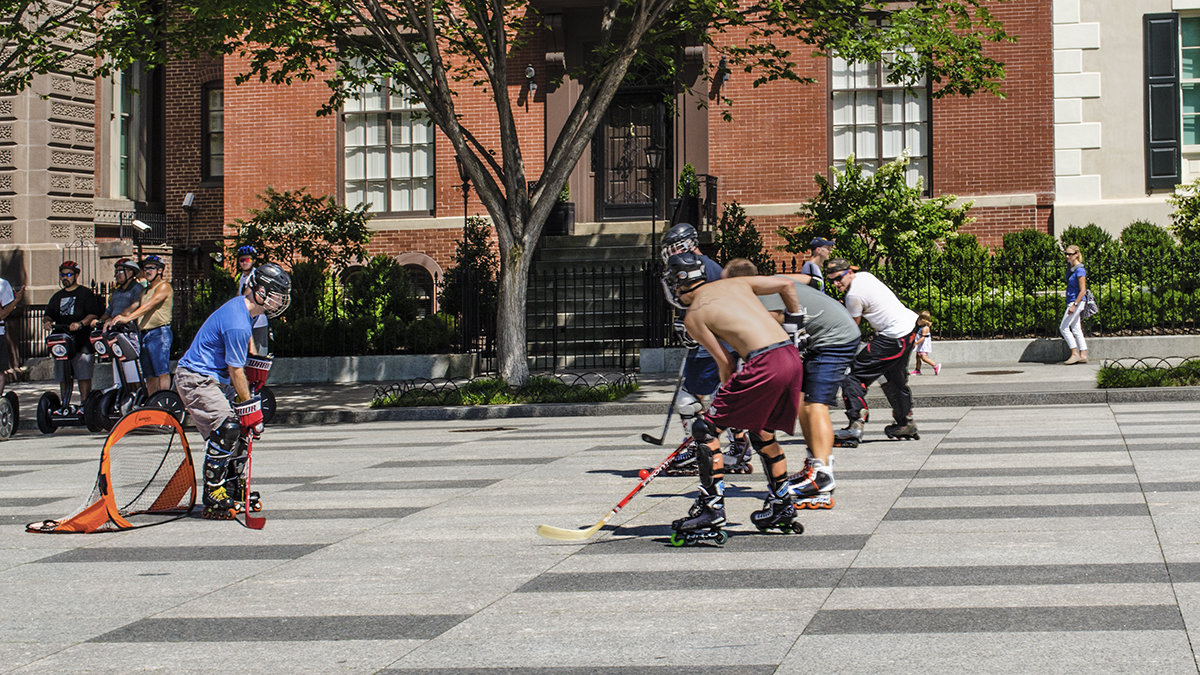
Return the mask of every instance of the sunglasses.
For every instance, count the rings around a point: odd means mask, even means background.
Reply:
[[[76,273],[70,272],[60,272],[60,278],[74,277]]]
[[[844,271],[840,273],[829,278],[831,282],[835,282],[845,277],[848,272]]]

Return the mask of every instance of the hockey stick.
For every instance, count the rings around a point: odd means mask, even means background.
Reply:
[[[681,388],[686,360],[686,354],[681,363],[676,385],[670,401],[662,433],[658,439],[646,433],[641,434],[642,441],[656,445],[662,445],[667,433],[671,419],[674,413],[675,403]]]
[[[265,524],[265,517],[252,515],[250,498],[252,456],[252,450],[253,434],[247,434],[247,445],[246,474],[244,492],[244,520],[243,525],[250,529],[260,530],[264,528]]]
[[[598,531],[615,515],[640,491],[670,464],[684,446],[681,446],[668,455],[656,468],[645,476],[612,510],[593,526],[580,530],[565,529],[546,525],[538,525],[537,530],[538,535],[549,539],[575,541],[589,538]]]

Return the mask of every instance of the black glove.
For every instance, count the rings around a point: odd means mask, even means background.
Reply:
[[[790,335],[797,333],[803,329],[805,321],[805,316],[803,310],[795,314],[784,311],[782,325],[783,329]]]
[[[673,328],[682,345],[686,348],[690,349],[698,346],[698,342],[692,338],[685,328],[683,318],[676,318],[673,322]]]

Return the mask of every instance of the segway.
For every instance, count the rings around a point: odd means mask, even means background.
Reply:
[[[119,420],[134,409],[144,404],[146,395],[137,347],[127,333],[112,330],[106,331],[95,330],[91,334],[90,339],[98,361],[116,361],[119,365],[117,369],[117,381],[96,398],[89,397],[84,406],[84,421],[90,432],[110,431]],[[135,363],[139,388],[131,393],[128,385],[134,384],[127,380],[123,365],[130,362]]]
[[[0,399],[0,442],[9,439],[17,429],[19,424],[19,400],[15,392],[8,391]]]
[[[84,402],[84,406],[63,409],[63,403],[56,392],[46,392],[40,397],[37,407],[36,419],[39,430],[44,434],[52,434],[62,426],[85,426],[83,409],[89,402],[97,397],[99,393],[92,391]],[[76,344],[70,333],[56,332],[47,337],[46,341],[51,355],[55,360],[64,362],[66,373],[65,377],[71,380],[74,388],[74,375],[71,360],[76,354]]]

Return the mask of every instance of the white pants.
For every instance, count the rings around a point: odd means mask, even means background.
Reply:
[[[1065,312],[1060,323],[1060,331],[1068,347],[1073,350],[1077,349],[1083,351],[1088,350],[1081,323],[1082,319],[1080,312],[1082,308],[1077,308],[1074,312]]]

